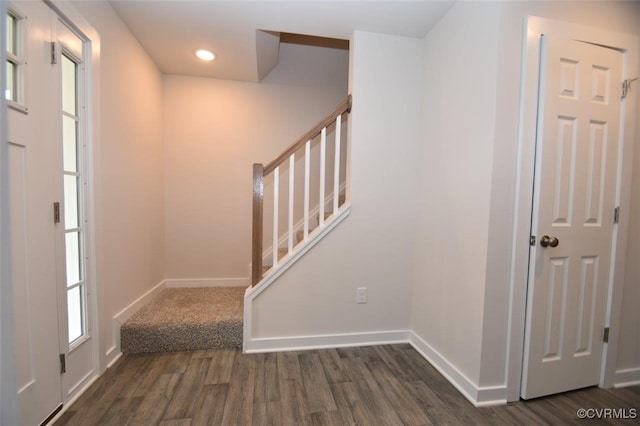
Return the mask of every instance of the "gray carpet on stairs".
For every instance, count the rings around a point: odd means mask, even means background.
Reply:
[[[243,321],[243,305],[244,287],[209,287],[205,288],[165,288],[159,295],[123,324],[121,328],[121,349],[123,353],[167,352],[221,348],[238,348],[242,346]]]

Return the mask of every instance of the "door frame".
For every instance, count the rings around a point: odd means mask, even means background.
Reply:
[[[597,44],[617,49],[623,53],[623,79],[638,77],[638,37],[550,19],[529,16],[525,18],[520,93],[520,108],[518,134],[514,216],[512,238],[513,254],[511,262],[509,311],[510,326],[508,335],[507,382],[507,401],[516,401],[520,399],[521,378],[523,363],[529,260],[529,241],[533,204],[533,192],[537,115],[540,51],[540,38],[542,34]],[[616,193],[616,202],[620,207],[620,222],[614,225],[611,256],[614,261],[610,276],[605,324],[610,327],[609,342],[604,344],[602,365],[599,386],[606,388],[614,385],[621,313],[630,207],[633,158],[636,109],[640,87],[636,84],[622,104],[621,116],[626,124],[621,134]]]
[[[4,94],[0,99],[0,257],[0,419],[4,420],[9,424],[18,424],[19,414],[17,395],[16,367],[14,351],[15,343],[14,330],[15,324],[14,317],[11,251],[12,244],[10,238],[9,205],[8,162],[7,103]],[[0,54],[0,61],[4,64],[6,60],[6,24],[7,2],[0,0],[0,14],[3,18],[0,23]],[[0,75],[0,95],[4,93],[6,82],[6,75],[5,66],[3,65]]]
[[[97,180],[100,175],[99,165],[100,127],[100,35],[90,23],[68,2],[57,0],[41,0],[57,14],[56,18],[61,20],[83,40],[84,71],[84,91],[82,95],[85,100],[87,121],[85,126],[82,130],[85,143],[84,154],[86,179],[87,183],[86,198],[84,202],[86,221],[86,241],[85,254],[88,258],[86,266],[87,296],[87,308],[90,312],[87,316],[91,334],[91,358],[92,368],[91,373],[69,389],[63,389],[63,401],[64,407],[51,421],[58,419],[70,405],[98,378],[104,369],[100,349],[99,316],[98,307],[99,285],[97,278],[96,221],[96,207],[99,203],[99,199],[96,193],[99,186]]]

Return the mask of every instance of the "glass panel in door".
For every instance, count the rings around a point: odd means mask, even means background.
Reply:
[[[61,56],[62,88],[62,131],[64,204],[66,279],[67,299],[68,343],[72,344],[87,333],[86,314],[86,293],[84,239],[83,195],[82,186],[83,176],[79,128],[78,87],[78,65],[71,56],[63,52]]]

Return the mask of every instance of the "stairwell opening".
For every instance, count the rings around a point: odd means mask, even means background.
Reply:
[[[257,161],[269,162],[346,98],[348,93],[348,41],[284,33],[280,33],[278,63],[257,83],[173,75],[163,76],[165,162],[166,279],[144,311],[124,322],[121,332],[121,349],[126,353],[188,350],[238,346],[243,327],[242,312],[244,289],[250,286],[251,240],[251,164]],[[347,124],[346,120],[341,131],[343,143],[340,149],[339,177],[340,205],[344,203],[345,184],[348,155],[346,140]],[[310,163],[313,173],[320,167],[319,147],[320,141],[318,136],[312,140]],[[334,173],[332,168],[325,178],[327,201],[325,213],[331,212]],[[222,295],[188,297],[209,288],[219,288]],[[303,197],[295,200],[295,224],[302,218]],[[318,183],[310,186],[310,199],[319,200],[320,188]],[[318,201],[312,202],[316,225],[320,222]],[[332,144],[326,146],[326,158],[336,158]],[[328,129],[328,141],[334,139],[335,125]],[[273,191],[273,181],[266,180],[266,191]],[[286,177],[279,182],[283,189],[289,185]],[[273,232],[265,234],[264,240],[273,240]],[[176,329],[171,338],[161,333]],[[300,162],[296,161],[296,173],[302,173]],[[294,239],[303,239],[296,228]],[[288,169],[283,168],[281,176],[289,175]],[[273,221],[273,217],[265,217],[265,223]],[[282,231],[278,238],[288,238]],[[272,211],[273,204],[264,207]],[[281,217],[282,224],[289,220]]]

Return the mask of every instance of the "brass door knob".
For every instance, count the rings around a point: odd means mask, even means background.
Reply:
[[[541,239],[539,244],[543,247],[557,247],[559,244],[559,240],[555,237],[551,237],[547,235],[544,235]]]

